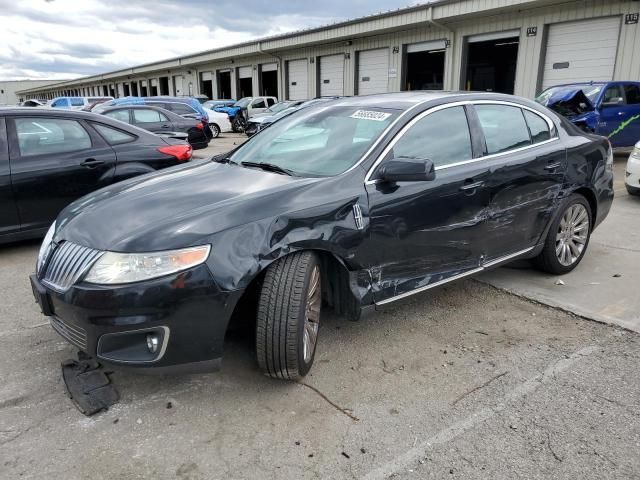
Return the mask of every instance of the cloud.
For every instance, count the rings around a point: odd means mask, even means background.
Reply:
[[[334,22],[408,5],[408,0],[321,0],[246,0],[241,2],[237,0],[155,0],[151,2],[144,0],[71,0],[0,0],[0,30],[4,41],[0,43],[0,80],[31,78],[72,78],[100,73],[243,42],[266,36],[329,24]]]

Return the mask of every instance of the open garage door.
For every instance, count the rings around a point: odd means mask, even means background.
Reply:
[[[224,70],[217,70],[217,88],[218,86],[217,94],[217,98],[222,99],[232,99],[231,86],[231,69],[226,69]]]
[[[465,90],[496,92],[508,94],[514,94],[516,69],[519,44],[519,30],[514,30],[488,34],[483,34],[467,37],[466,54],[467,55]]]
[[[389,52],[388,48],[382,48],[373,50],[361,51],[357,53],[357,76],[358,80],[357,87],[357,95],[362,95],[384,93],[388,91],[389,63]]]
[[[248,97],[253,96],[252,81],[252,66],[245,66],[243,67],[239,67],[237,71],[238,73],[238,98]]]
[[[278,80],[277,63],[270,63],[268,64],[262,64],[260,67],[260,95],[267,96],[271,96],[278,97]]]
[[[319,96],[340,96],[344,95],[344,54],[339,54],[337,55],[333,55],[320,57],[320,67]]]
[[[287,62],[287,98],[290,100],[304,100],[308,98],[308,59],[301,59],[299,60],[291,60]]]
[[[615,17],[597,19],[555,24],[549,26],[542,85],[543,89],[560,84],[594,81],[609,81],[613,78],[620,28],[620,17]]]
[[[403,90],[442,90],[444,86],[444,78],[445,56],[446,49],[445,40],[437,40],[406,45],[404,59],[404,71]]]

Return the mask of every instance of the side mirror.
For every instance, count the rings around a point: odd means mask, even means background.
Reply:
[[[419,159],[400,157],[391,160],[384,163],[380,171],[380,175],[381,179],[388,182],[407,181],[431,181],[435,179],[435,168],[433,162],[428,159]]]
[[[607,102],[602,102],[602,107],[613,107],[621,105],[625,102],[624,101],[622,97],[612,97],[614,98],[610,98]]]

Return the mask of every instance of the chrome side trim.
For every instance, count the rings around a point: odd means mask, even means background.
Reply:
[[[415,289],[396,296],[385,299],[379,302],[374,302],[375,305],[383,305],[436,287],[483,271],[488,268],[507,261],[522,255],[531,251],[536,247],[534,246],[499,258],[486,263],[482,266],[462,273]]]
[[[500,257],[489,262],[483,263],[483,268],[488,268],[509,260],[527,253],[533,250],[536,246],[527,248],[502,257]]]
[[[383,300],[379,302],[375,302],[376,305],[383,305],[427,290],[444,284],[455,280],[460,279],[473,274],[481,272],[485,268],[479,267],[454,276],[449,278],[438,281],[396,296]]]
[[[515,153],[540,146],[554,141],[559,140],[556,127],[552,120],[547,116],[528,106],[513,102],[494,100],[468,100],[439,105],[423,112],[408,123],[403,128],[391,141],[376,160],[365,176],[365,185],[377,184],[377,180],[371,180],[370,178],[375,170],[389,152],[408,130],[419,121],[423,118],[432,113],[449,108],[468,105],[474,105],[491,104],[511,106],[527,110],[543,118],[549,126],[551,135],[555,135],[551,139],[541,142],[511,150],[472,159],[465,160],[443,166],[435,167],[436,171],[495,158],[505,155]]]

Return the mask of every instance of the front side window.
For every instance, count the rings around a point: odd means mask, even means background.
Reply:
[[[495,154],[529,145],[531,144],[528,128],[521,109],[518,107],[503,105],[487,105],[474,105],[483,130],[486,142],[488,154]]]
[[[108,112],[104,115],[109,117],[123,122],[128,123],[130,122],[129,113],[129,111],[125,109],[121,110],[119,110]]]
[[[135,123],[149,123],[164,122],[168,121],[167,117],[157,111],[148,109],[134,109],[133,111],[134,119]]]
[[[84,102],[82,98],[77,97],[73,97],[69,100],[71,101],[71,106],[84,106]]]
[[[427,159],[432,161],[436,167],[444,166],[467,160],[472,159],[472,145],[468,123],[464,107],[458,106],[436,111],[420,119],[404,133],[392,148],[392,158],[400,158]]]
[[[252,105],[253,108],[266,108],[265,101],[262,99],[258,99],[254,101]]]
[[[532,141],[534,144],[548,140],[551,138],[551,134],[548,123],[540,116],[532,112],[527,110],[523,110],[524,116],[530,132]]]
[[[605,91],[602,103],[605,104],[624,104],[624,93],[622,85],[615,85],[610,87]]]
[[[92,123],[92,124],[103,138],[111,145],[115,145],[129,142],[135,140],[136,137],[133,135],[111,127],[101,124],[96,123]]]
[[[43,118],[15,118],[15,125],[21,157],[77,151],[91,148],[92,144],[88,133],[79,122],[74,120]]]
[[[69,106],[69,104],[68,100],[69,99],[63,98],[56,100],[53,102],[51,106],[54,108],[63,108]]]
[[[279,120],[244,144],[229,159],[238,164],[245,162],[273,164],[301,176],[331,176],[340,174],[356,164],[364,154],[398,115],[400,111],[394,109],[378,108],[365,108],[350,106],[325,106],[300,110]]]
[[[272,98],[268,98],[267,101],[268,106],[270,107],[274,105],[275,104],[275,100]]]

